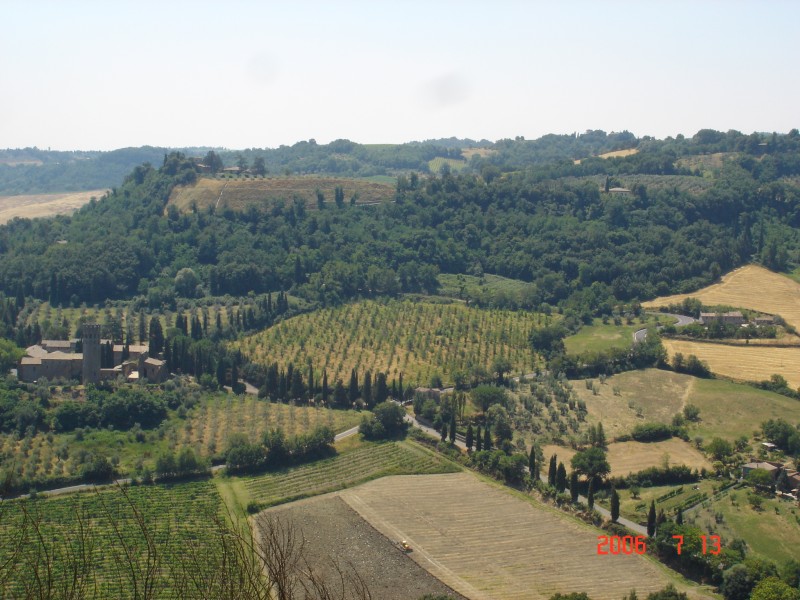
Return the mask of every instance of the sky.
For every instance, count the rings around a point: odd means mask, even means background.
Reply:
[[[319,144],[342,138],[362,143],[393,143],[449,137],[495,140],[519,136],[532,140],[548,133],[562,134],[598,129],[658,137],[693,134],[700,129],[782,132],[798,127],[800,38],[795,31],[800,18],[800,2],[771,0],[513,1],[509,0],[299,1],[60,0],[0,0],[0,148],[36,147],[63,150],[106,150],[131,146],[272,148],[314,138]]]

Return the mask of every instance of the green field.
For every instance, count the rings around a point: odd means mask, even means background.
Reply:
[[[716,436],[731,440],[744,435],[751,436],[764,420],[782,418],[792,423],[800,422],[800,402],[778,394],[722,380],[702,379],[665,370],[647,369],[614,375],[601,384],[595,382],[596,394],[586,388],[583,382],[574,382],[574,388],[579,397],[587,403],[590,421],[603,421],[607,435],[612,437],[630,432],[633,426],[645,421],[669,423],[675,414],[681,412],[686,404],[695,404],[700,410],[700,421],[687,424],[690,437],[700,436],[709,439]]]
[[[292,318],[231,345],[253,361],[267,365],[275,361],[281,366],[312,364],[318,381],[325,369],[330,385],[338,378],[347,384],[352,369],[361,376],[365,371],[386,373],[390,380],[402,376],[405,384],[427,385],[434,375],[440,375],[445,383],[452,382],[455,372],[469,374],[478,369],[490,370],[494,358],[502,356],[510,361],[514,373],[529,372],[540,362],[527,341],[530,329],[550,323],[552,318],[541,314],[519,311],[477,309],[455,302],[449,304],[392,300],[388,302],[363,301],[333,308],[327,308]]]
[[[34,585],[35,578],[49,576],[44,567],[49,561],[55,589],[73,584],[70,565],[85,563],[90,568],[77,574],[78,585],[86,585],[74,591],[74,596],[51,596],[85,598],[134,598],[132,576],[138,576],[140,598],[145,572],[151,567],[153,594],[146,597],[183,597],[169,574],[194,556],[207,566],[205,575],[190,567],[200,579],[210,576],[219,565],[218,536],[215,519],[222,517],[220,498],[213,483],[204,481],[177,484],[131,487],[124,491],[118,488],[100,492],[89,492],[54,498],[3,502],[0,512],[0,597],[27,597],[21,589],[26,585]],[[21,550],[10,565],[4,564],[14,550],[16,542]],[[42,540],[46,540],[47,560],[42,554]],[[145,524],[141,527],[136,518],[141,518]]]
[[[440,173],[444,165],[448,165],[452,173],[457,173],[465,168],[467,164],[466,160],[440,157],[436,157],[428,162],[428,167],[431,173],[437,174]]]
[[[262,507],[270,506],[337,490],[388,475],[423,474],[456,472],[460,468],[415,443],[403,441],[378,444],[356,443],[354,449],[328,459],[274,473],[240,478],[236,486],[240,502],[256,502]]]
[[[630,490],[620,490],[620,514],[624,517],[638,523],[646,523],[647,515],[651,501],[655,500],[657,511],[663,509],[668,517],[674,519],[675,512],[679,506],[683,507],[689,502],[693,504],[702,500],[701,496],[705,494],[706,498],[711,498],[721,486],[723,482],[712,479],[705,479],[695,484],[688,483],[680,485],[641,487],[637,498],[633,498]],[[606,499],[601,502],[603,506],[608,507],[608,500]]]
[[[633,343],[633,333],[656,322],[653,317],[648,317],[643,324],[637,318],[633,324],[614,325],[612,321],[604,325],[601,319],[594,319],[593,325],[583,327],[575,334],[564,339],[565,346],[568,353],[573,354],[579,354],[585,352],[600,352],[614,348],[629,348]]]
[[[536,293],[536,285],[519,280],[512,279],[490,274],[485,274],[480,277],[461,274],[441,274],[437,276],[440,285],[439,294],[460,299],[473,301],[483,306],[495,305],[500,307],[507,306],[518,306],[530,308]]]
[[[800,550],[797,545],[800,538],[800,507],[790,501],[774,498],[762,498],[763,506],[758,511],[752,508],[747,500],[748,488],[728,490],[715,500],[685,515],[686,520],[705,530],[722,536],[724,545],[736,538],[741,538],[747,543],[749,551],[780,563],[789,559],[800,560]]]

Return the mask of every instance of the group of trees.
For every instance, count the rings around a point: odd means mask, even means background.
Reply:
[[[244,435],[234,435],[228,441],[228,448],[226,454],[226,469],[232,473],[251,472],[266,469],[274,469],[310,461],[335,453],[332,445],[334,441],[334,433],[328,426],[321,426],[308,433],[287,437],[280,428],[273,428],[264,434],[260,443],[252,443]]]

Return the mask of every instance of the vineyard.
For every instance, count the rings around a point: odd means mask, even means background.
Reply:
[[[391,442],[383,444],[363,446],[347,453],[283,472],[266,474],[242,479],[248,498],[262,507],[270,506],[337,490],[389,475],[445,473],[459,471],[458,467],[434,454],[409,442]]]
[[[427,385],[433,375],[440,375],[447,384],[457,372],[468,374],[479,368],[490,373],[493,360],[501,355],[509,360],[514,373],[528,372],[540,364],[527,341],[531,329],[547,324],[551,318],[537,313],[477,309],[457,303],[437,304],[426,302],[392,301],[385,303],[366,301],[333,308],[327,308],[286,320],[264,331],[232,344],[251,360],[265,365],[276,362],[284,368],[289,362],[299,366],[311,363],[319,375],[325,369],[331,383],[338,379],[346,381],[353,369],[358,373],[369,370],[385,372],[390,379],[403,375],[405,382]]]
[[[357,204],[369,204],[394,200],[395,190],[394,186],[363,179],[322,177],[312,176],[274,176],[265,178],[253,178],[225,179],[201,178],[194,185],[176,187],[168,203],[183,211],[188,211],[193,204],[202,210],[212,206],[221,209],[243,210],[250,206],[260,206],[282,200],[289,206],[296,198],[304,200],[308,209],[315,209],[317,205],[317,190],[323,195],[326,204],[334,204],[336,187],[343,189],[345,201],[349,203],[355,195]]]
[[[438,174],[440,173],[445,165],[449,168],[451,172],[456,173],[464,169],[467,165],[465,160],[441,157],[437,157],[428,161],[428,167],[431,173]]]
[[[176,593],[170,593],[166,577],[168,571],[185,559],[188,545],[209,564],[215,563],[216,537],[214,519],[220,515],[221,501],[213,483],[205,481],[183,483],[175,486],[159,485],[114,489],[32,501],[4,502],[0,514],[0,565],[4,563],[16,541],[21,542],[22,554],[14,559],[15,571],[9,580],[0,579],[0,597],[23,597],[20,587],[25,582],[43,574],[35,572],[32,566],[42,557],[35,554],[41,550],[31,523],[38,523],[39,532],[47,541],[54,567],[53,575],[56,582],[69,585],[72,577],[68,565],[82,548],[87,554],[79,556],[90,565],[88,572],[79,574],[88,581],[88,591],[98,585],[93,597],[110,598],[133,598],[133,589],[124,570],[128,564],[125,550],[132,551],[131,559],[137,569],[143,572],[145,568],[147,537],[137,521],[136,510],[145,523],[144,528],[151,538],[161,563],[155,571],[155,589],[160,597],[177,597]],[[30,519],[26,527],[24,507]],[[27,536],[17,541],[19,535]]]

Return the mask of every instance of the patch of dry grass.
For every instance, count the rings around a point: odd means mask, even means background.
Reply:
[[[16,217],[27,218],[49,217],[61,214],[70,214],[85,204],[89,202],[92,197],[99,198],[103,196],[107,190],[91,190],[93,191],[44,194],[21,195],[11,196],[0,196],[0,224],[4,224]]]
[[[677,438],[657,442],[643,443],[634,441],[614,443],[609,445],[607,457],[612,470],[611,475],[616,476],[622,476],[654,466],[663,466],[666,461],[670,465],[685,465],[692,468],[711,468],[711,464],[702,453],[689,443]]]

